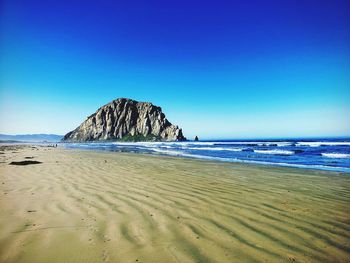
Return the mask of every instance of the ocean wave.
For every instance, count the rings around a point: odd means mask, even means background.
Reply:
[[[322,156],[330,158],[350,158],[350,154],[340,153],[321,153]]]
[[[216,151],[229,151],[238,152],[243,150],[240,148],[232,148],[216,147],[184,147],[183,149],[195,150],[199,150]]]
[[[171,155],[182,155],[185,154],[181,151],[172,150],[168,150],[157,148],[152,148],[149,150],[153,150],[152,151],[166,154]]]
[[[322,165],[310,164],[297,164],[293,163],[273,162],[260,161],[250,160],[243,160],[237,159],[238,162],[256,164],[267,165],[278,166],[295,168],[312,169],[326,170],[331,171],[335,171],[350,172],[350,168],[345,167],[333,166]]]
[[[214,142],[190,142],[186,141],[184,142],[113,142],[110,144],[126,146],[124,145],[133,146],[143,146],[147,147],[164,146],[164,147],[169,146],[188,146],[192,145],[195,146],[200,145],[207,146],[214,145]]]
[[[329,146],[350,146],[350,142],[298,142],[297,141],[296,146],[307,146],[312,147]]]
[[[286,155],[291,155],[296,153],[294,151],[280,150],[254,150],[255,153],[267,154],[271,154]]]
[[[156,146],[163,145],[184,146],[205,146],[226,145],[240,145],[261,146],[291,146],[295,143],[291,142],[267,141],[217,141],[205,142],[199,141],[201,142],[189,141],[182,141],[180,142],[110,142],[111,144],[120,145],[133,145]]]
[[[212,160],[224,160],[229,158],[227,158],[213,157],[209,156],[193,154],[189,154],[181,151],[170,150],[166,150],[157,148],[152,148],[153,151],[156,152],[168,155],[174,156],[178,156],[187,157],[203,159]]]
[[[287,167],[295,168],[312,169],[326,170],[331,171],[335,171],[350,172],[350,168],[345,167],[331,166],[324,165],[308,164],[298,164],[292,163],[274,162],[260,161],[252,160],[246,160],[238,158],[228,158],[208,156],[196,154],[190,154],[179,151],[163,150],[154,148],[153,150],[160,153],[173,156],[187,157],[191,158],[207,160],[218,161],[228,162],[241,163],[246,163],[262,165],[267,165]]]
[[[281,147],[292,146],[293,144],[294,143],[286,142],[268,142],[266,143],[258,143],[257,146],[264,146]]]
[[[215,145],[223,145],[221,144],[230,145],[240,145],[259,146],[273,146],[280,147],[287,146],[291,146],[294,144],[291,142],[265,141],[240,141],[242,142],[237,141],[235,142],[215,142]]]
[[[335,152],[331,153],[318,153],[318,154],[328,158],[343,158],[338,160],[339,164],[337,167],[328,165],[324,159],[324,165],[313,159],[312,155],[301,156],[300,163],[293,163],[288,161],[288,158],[284,157],[279,159],[278,155],[283,156],[307,152],[310,150],[304,150],[296,149],[292,151],[277,149],[255,149],[252,147],[240,147],[220,146],[222,147],[192,143],[179,143],[149,142],[135,143],[125,142],[109,143],[82,143],[62,144],[68,148],[78,148],[86,150],[114,150],[113,145],[117,148],[122,148],[126,150],[144,152],[172,156],[193,158],[207,160],[229,162],[247,163],[267,165],[293,167],[313,169],[331,170],[335,171],[348,172],[350,171],[348,161],[350,157],[350,153],[339,153]],[[247,152],[245,151],[255,152],[259,154],[267,154],[276,155],[266,160],[260,160],[248,159],[250,158],[254,158],[254,156],[234,156],[228,152],[220,157],[215,155],[215,151],[222,151],[225,153],[225,150]],[[191,150],[190,147],[197,152],[190,153],[186,150]],[[209,142],[213,145],[215,142]],[[268,156],[265,157],[261,155],[266,159]],[[312,163],[314,161],[317,163]]]

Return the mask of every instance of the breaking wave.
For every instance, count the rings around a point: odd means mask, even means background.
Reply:
[[[186,147],[185,149],[195,150],[199,150],[214,151],[229,151],[238,152],[243,150],[244,149],[238,148],[230,148],[216,147],[210,148],[212,147]]]
[[[282,150],[254,150],[255,153],[268,154],[286,155],[291,155],[296,153],[294,151]]]
[[[340,153],[321,153],[322,156],[330,158],[350,158],[350,154]]]
[[[239,162],[272,165],[308,168],[346,172],[350,171],[350,140],[342,140],[330,139],[310,141],[301,139],[295,140],[286,140],[277,140],[265,141],[261,140],[251,141],[247,140],[241,141],[204,141],[196,142],[192,141],[178,142],[99,142],[77,143],[68,143],[63,145],[68,148],[75,148],[87,150],[93,150],[157,154],[193,158],[208,160],[230,162]]]
[[[297,141],[296,146],[307,146],[312,147],[329,146],[350,146],[350,142],[298,142]]]

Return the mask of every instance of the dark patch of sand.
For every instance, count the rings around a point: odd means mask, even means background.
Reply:
[[[16,161],[10,163],[9,165],[27,165],[36,164],[40,164],[43,162],[35,161],[31,161],[28,160],[24,161],[20,161],[16,162]]]

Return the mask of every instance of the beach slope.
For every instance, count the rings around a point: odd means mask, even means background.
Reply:
[[[187,159],[136,154],[82,151],[36,146],[32,147],[2,147],[0,157],[0,262],[182,262],[350,262],[350,175],[346,174],[286,168],[212,162]],[[10,165],[24,160],[41,162],[27,165]]]

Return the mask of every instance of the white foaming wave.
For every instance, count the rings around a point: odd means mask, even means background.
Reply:
[[[273,146],[277,145],[278,147],[289,146],[293,145],[293,142],[267,141],[237,141],[233,142],[231,141],[225,142],[221,141],[201,142],[186,141],[182,142],[110,142],[100,143],[103,144],[109,145],[111,144],[125,146],[138,146],[151,147],[163,145],[177,146],[191,146],[195,147],[200,146],[209,146],[226,144],[229,145],[248,145],[269,146]],[[298,142],[294,145],[301,146],[318,147],[322,145],[331,146],[350,146],[350,142]],[[95,143],[87,143],[90,145]],[[86,144],[85,142],[81,144]]]
[[[211,160],[228,161],[238,161],[238,159],[233,158],[229,158],[215,157],[202,155],[196,154],[189,154],[181,151],[167,150],[160,149],[156,148],[152,148],[153,151],[168,155],[175,156],[189,157],[193,158]]]
[[[230,145],[250,145],[267,146],[274,146],[276,145],[280,147],[283,146],[290,146],[294,143],[290,142],[283,142],[277,141],[279,142],[273,141],[248,141],[250,142],[244,141],[236,141],[234,142],[214,142],[215,145],[227,144]]]
[[[287,146],[291,146],[294,144],[292,143],[287,142],[283,143],[277,143],[278,148],[279,147]]]
[[[350,168],[342,167],[336,167],[321,165],[314,165],[298,164],[288,163],[274,162],[276,163],[263,161],[248,160],[244,160],[236,158],[230,158],[214,157],[195,154],[189,154],[179,151],[175,151],[156,149],[155,147],[154,151],[162,153],[169,155],[176,156],[187,157],[199,159],[217,161],[229,162],[242,163],[247,163],[263,165],[270,165],[274,166],[291,167],[297,168],[312,169],[317,169],[322,170],[335,171],[350,172]]]
[[[148,147],[156,144],[152,144],[147,142],[112,142],[111,144],[119,146],[141,146]]]
[[[193,158],[206,160],[219,161],[227,162],[246,163],[277,166],[292,167],[310,169],[317,169],[333,171],[350,172],[350,168],[342,167],[336,167],[321,165],[315,165],[297,164],[287,163],[275,162],[277,163],[270,162],[250,160],[244,160],[236,158],[230,158],[214,157],[196,154],[191,154],[185,153],[181,151],[168,150],[156,148],[148,148],[151,150],[163,154],[172,156],[176,156]],[[71,146],[88,147],[92,144],[85,144],[76,143],[72,144],[62,144],[67,147]],[[139,148],[145,149],[141,145]],[[108,143],[109,145],[112,143]],[[131,144],[135,145],[134,143]],[[126,143],[129,144],[131,143]]]
[[[202,145],[206,146],[207,145],[213,145],[217,143],[215,142],[194,142],[188,141],[190,142],[174,142],[175,145],[189,145],[187,146],[194,145],[192,146]]]
[[[168,150],[156,148],[151,148],[151,150],[156,152],[172,155],[182,155],[183,153],[182,151]]]
[[[298,142],[297,141],[296,146],[305,146],[314,147],[318,147],[322,145],[329,146],[350,146],[350,142]]]
[[[340,153],[321,153],[322,156],[330,158],[350,158],[350,154]]]
[[[289,142],[264,142],[262,143],[258,143],[258,146],[274,146],[281,147],[290,146],[293,144]]]
[[[296,153],[294,151],[280,150],[254,150],[254,152],[258,153],[267,154],[271,154],[286,155],[291,155]]]
[[[174,148],[174,146],[168,145],[162,145],[158,147],[164,148],[171,149],[169,148]]]
[[[231,151],[238,152],[243,150],[240,148],[232,148],[216,147],[187,147],[182,149],[196,150],[200,150],[215,151]]]
[[[123,146],[142,146],[146,147],[165,146],[172,146],[191,147],[204,146],[225,145],[248,145],[269,146],[276,146],[281,147],[286,146],[290,146],[293,144],[290,142],[281,142],[267,141],[263,142],[261,141],[251,142],[243,141],[227,142],[219,141],[203,142],[186,141],[182,142],[111,142],[107,144],[111,144]]]

